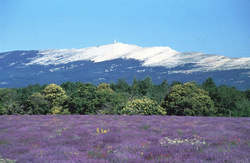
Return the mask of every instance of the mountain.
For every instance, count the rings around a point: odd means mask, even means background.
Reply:
[[[130,84],[135,76],[139,79],[150,76],[157,85],[165,79],[169,82],[176,81],[186,82],[191,81],[196,81],[200,83],[204,82],[208,77],[212,77],[217,85],[225,84],[229,86],[234,86],[239,89],[245,89],[250,88],[250,57],[244,58],[233,58],[217,55],[213,55],[197,52],[179,52],[167,47],[142,47],[120,43],[116,43],[102,46],[98,46],[81,49],[53,49],[41,50],[19,51],[15,51],[0,53],[0,88],[9,87],[15,87],[26,86],[30,84],[37,84],[53,83],[60,84],[63,82],[74,81],[90,82],[94,84],[98,84],[102,82],[115,82],[120,78],[125,78]]]

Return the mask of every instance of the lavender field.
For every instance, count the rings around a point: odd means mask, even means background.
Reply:
[[[43,162],[56,162],[60,163],[67,162],[250,162],[250,118],[199,117],[156,116],[129,116],[107,115],[84,115],[56,116],[52,115],[48,116],[28,116],[0,116],[0,162],[19,162],[24,163],[34,162],[38,163]]]

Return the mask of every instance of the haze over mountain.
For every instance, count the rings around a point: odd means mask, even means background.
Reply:
[[[195,81],[199,83],[205,81],[207,77],[212,77],[218,85],[225,84],[242,89],[250,88],[250,57],[242,58],[233,58],[217,55],[212,55],[199,52],[179,52],[168,47],[142,47],[121,43],[116,43],[107,45],[78,49],[52,49],[28,51],[16,51],[0,53],[0,87],[9,87],[26,86],[30,84],[60,83],[70,81],[74,81],[91,82],[95,84],[103,82],[115,82],[120,78],[125,78],[130,84],[134,77],[143,78],[151,75],[153,82],[158,83],[165,79],[169,82],[177,80],[182,82]]]

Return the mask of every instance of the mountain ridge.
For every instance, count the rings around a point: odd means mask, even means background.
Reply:
[[[120,43],[89,47],[81,49],[46,49],[42,50],[14,51],[0,53],[0,87],[16,87],[28,85],[30,83],[34,84],[55,83],[59,83],[70,81],[76,81],[91,82],[95,84],[102,82],[115,82],[120,78],[126,77],[131,84],[133,77],[143,78],[147,76],[152,77],[153,81],[158,83],[165,78],[169,81],[177,81],[186,82],[194,80],[200,83],[204,81],[209,77],[213,77],[217,85],[226,84],[230,86],[234,86],[240,89],[245,89],[250,88],[250,61],[250,57],[238,58],[232,58],[224,56],[207,54],[199,52],[179,52],[168,47],[140,47],[136,45],[132,45]]]
[[[120,58],[125,59],[134,59],[142,61],[144,66],[148,66],[152,67],[157,66],[163,66],[168,68],[172,68],[183,64],[190,63],[194,63],[198,66],[203,66],[203,71],[216,70],[229,70],[241,68],[246,69],[250,69],[250,57],[238,58],[232,58],[219,55],[212,55],[199,52],[179,52],[174,50],[169,47],[139,47],[139,46],[120,43],[110,44],[101,46],[91,47],[80,49],[50,49],[40,50],[38,54],[43,55],[31,61],[28,65],[36,64],[45,65],[53,64],[55,65],[59,64],[63,64],[76,61],[86,60],[90,60],[96,62],[101,62]],[[194,71],[199,71],[199,69],[194,69]]]

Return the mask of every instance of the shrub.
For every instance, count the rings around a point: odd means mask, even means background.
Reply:
[[[150,100],[149,98],[145,97],[141,98],[143,99],[136,99],[132,101],[129,101],[126,105],[124,109],[123,107],[122,114],[133,115],[139,115],[137,114],[144,115],[166,115],[166,111],[160,106],[158,105],[156,101]]]

